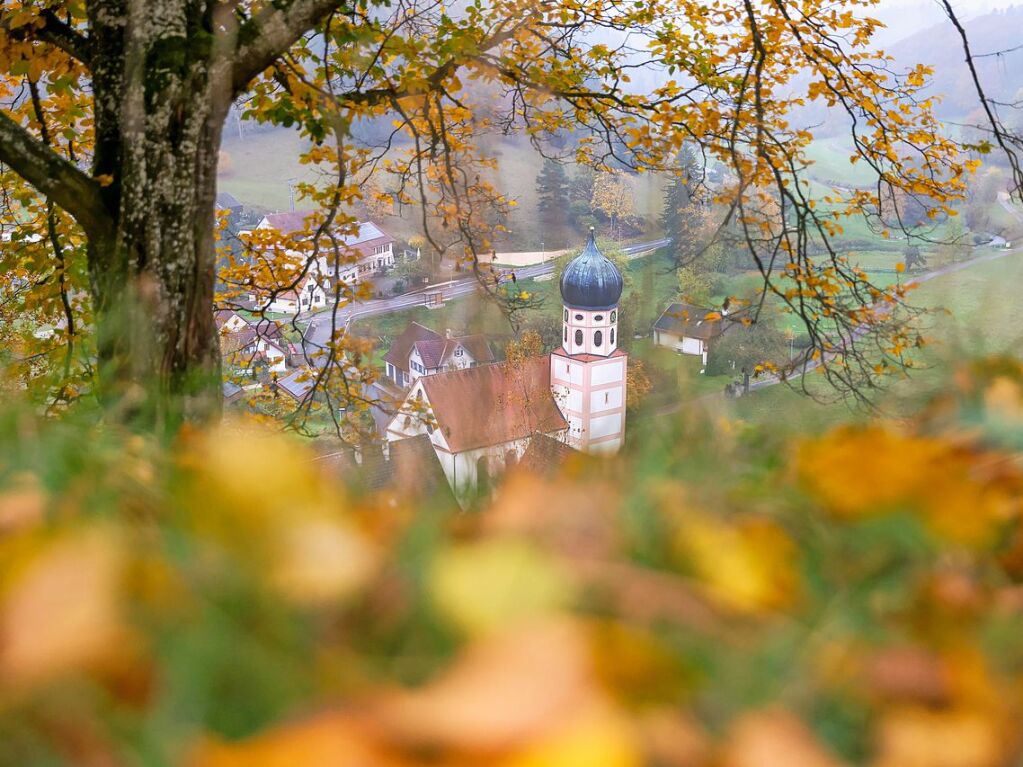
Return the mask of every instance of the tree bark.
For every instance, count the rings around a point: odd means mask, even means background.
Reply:
[[[159,421],[216,417],[220,406],[220,353],[213,315],[216,257],[214,235],[217,162],[222,128],[233,94],[216,75],[213,4],[165,0],[108,0],[89,3],[96,142],[92,171],[114,223],[108,236],[90,237],[88,247],[90,285],[97,323],[101,397],[109,404]]]

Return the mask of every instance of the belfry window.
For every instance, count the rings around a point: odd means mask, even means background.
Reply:
[[[568,340],[568,331],[567,324],[564,328],[564,337],[563,339],[566,343]]]
[[[583,333],[581,329],[575,331],[575,344],[580,347],[583,343]]]
[[[583,321],[585,317],[581,314],[576,314],[573,318],[577,321]]]
[[[599,322],[603,321],[604,317],[602,317],[604,316],[599,314],[594,317],[594,321]]]
[[[613,328],[612,327],[610,331],[609,344],[613,346],[615,343],[615,329]]]
[[[598,348],[602,346],[603,336],[602,331],[597,330],[594,335],[594,346]]]

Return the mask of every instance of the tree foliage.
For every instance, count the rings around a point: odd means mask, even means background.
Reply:
[[[219,399],[219,355],[212,317],[219,261],[213,239],[216,164],[223,126],[235,103],[249,120],[296,128],[312,143],[303,161],[318,167],[317,182],[297,185],[299,199],[316,209],[302,232],[262,233],[220,273],[220,305],[256,298],[257,311],[317,270],[339,306],[357,293],[331,276],[358,256],[342,243],[370,177],[385,173],[399,205],[416,202],[433,251],[452,253],[475,268],[501,231],[510,200],[493,182],[496,160],[479,150],[480,134],[518,129],[543,150],[548,136],[575,130],[574,160],[603,174],[667,169],[686,143],[727,168],[732,184],[718,195],[765,285],[798,315],[831,384],[860,393],[876,382],[876,354],[899,363],[907,336],[905,294],[850,267],[830,243],[847,216],[881,217],[886,201],[908,195],[943,213],[961,198],[974,160],[965,161],[934,115],[924,65],[895,74],[870,42],[879,23],[858,11],[870,2],[788,4],[662,0],[639,4],[482,2],[452,11],[432,2],[285,0],[279,3],[146,0],[140,7],[115,0],[9,0],[0,15],[0,147],[5,225],[23,230],[19,248],[4,249],[5,290],[18,293],[26,321],[54,327],[46,340],[23,337],[19,374],[41,384],[51,405],[89,393],[117,413],[159,423],[216,412]],[[849,117],[854,158],[877,174],[877,187],[854,190],[818,207],[800,178],[812,132],[792,118],[809,101]],[[353,399],[344,359],[352,357],[332,305],[326,343],[317,342],[316,378],[336,405]],[[629,85],[629,71],[648,64],[668,77],[646,90]],[[392,125],[382,144],[360,142],[355,127]],[[622,194],[591,197],[617,222],[623,213]],[[622,46],[597,42],[622,30],[635,34]],[[481,285],[496,301],[504,295],[482,278]],[[598,174],[609,193],[621,186]]]

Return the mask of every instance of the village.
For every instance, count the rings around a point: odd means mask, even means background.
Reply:
[[[374,433],[360,444],[327,450],[334,464],[346,460],[352,468],[373,465],[378,484],[395,455],[409,455],[438,464],[453,495],[464,506],[487,494],[504,470],[520,464],[541,472],[552,470],[574,452],[617,453],[625,439],[628,341],[618,334],[624,279],[617,266],[600,252],[592,227],[584,248],[564,267],[558,285],[562,307],[561,344],[548,354],[508,360],[485,334],[436,330],[418,322],[409,322],[382,353],[382,366],[361,394],[372,406]],[[285,398],[297,407],[315,396],[321,346],[314,341],[316,318],[325,312],[332,289],[325,264],[290,289],[271,295],[263,313],[221,308],[216,316],[227,379],[223,385],[225,402],[243,404],[257,392]],[[655,345],[694,358],[705,368],[711,343],[733,325],[711,308],[676,302],[666,305],[647,334]],[[356,235],[344,239],[352,255],[339,278],[350,284],[382,278],[395,267],[397,243],[378,223],[358,222]],[[303,229],[306,213],[264,215],[255,228],[291,232]],[[442,300],[443,289],[425,289],[423,300]],[[396,258],[417,261],[422,255],[405,248]],[[405,442],[429,443],[430,451],[403,448]],[[632,248],[642,254],[665,243],[657,241]],[[238,204],[230,195],[219,198],[224,208]],[[435,473],[436,466],[418,468],[425,477]],[[249,308],[256,305],[258,296],[248,296]],[[356,306],[384,303],[380,298]],[[471,288],[471,277],[460,282]]]

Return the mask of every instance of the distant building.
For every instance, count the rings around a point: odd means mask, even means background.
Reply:
[[[296,289],[283,290],[274,294],[272,298],[266,306],[266,310],[270,312],[292,315],[299,314],[323,308],[327,305],[327,292],[316,275],[308,275]]]
[[[618,308],[623,286],[622,276],[614,264],[599,252],[592,233],[582,253],[565,267],[560,285],[563,302],[563,341],[560,349],[546,356],[435,373],[408,377],[412,385],[400,409],[388,426],[387,437],[392,443],[427,434],[458,501],[464,505],[477,495],[488,491],[492,477],[524,460],[531,463],[549,458],[560,460],[573,450],[608,453],[617,451],[624,441],[627,356],[617,345]],[[391,360],[393,367],[400,366],[401,358],[433,341],[428,328],[410,326],[400,339],[399,355]]]
[[[699,356],[703,365],[707,364],[709,349],[713,342],[725,332],[729,325],[721,321],[721,313],[716,310],[680,302],[675,302],[668,306],[653,325],[654,344],[670,348],[683,354]],[[710,313],[715,313],[715,318],[705,319]]]
[[[406,388],[416,381],[420,376],[473,367],[494,362],[494,357],[491,347],[483,334],[452,337],[450,333],[442,335],[418,323],[412,322],[395,340],[384,357],[386,377],[399,387]]]
[[[335,253],[324,253],[317,258],[317,270],[320,283],[329,288],[335,278],[350,284],[356,283],[363,277],[378,273],[394,265],[394,247],[396,240],[373,222],[358,222],[354,234],[337,235],[338,243],[350,252],[341,252],[341,263],[335,263]],[[285,235],[290,235],[307,230],[307,221],[315,215],[315,211],[294,211],[267,215],[257,225],[256,229],[273,229]]]
[[[227,211],[230,217],[240,216],[244,209],[243,204],[234,196],[227,192],[218,192],[216,196],[215,204],[217,211]]]

